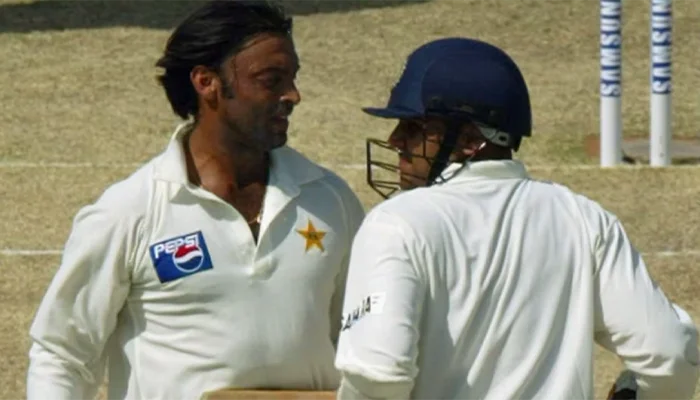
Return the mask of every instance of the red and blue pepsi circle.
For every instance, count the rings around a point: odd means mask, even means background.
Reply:
[[[195,244],[185,244],[177,248],[177,249],[172,255],[173,263],[176,268],[184,273],[189,273],[196,272],[202,265],[204,259],[204,255],[200,248]]]

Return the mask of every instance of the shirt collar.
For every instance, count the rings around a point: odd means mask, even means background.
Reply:
[[[441,181],[445,180],[447,184],[467,181],[482,180],[505,179],[528,179],[529,175],[523,163],[517,160],[484,160],[476,162],[454,163],[447,166],[440,176],[437,181]]]
[[[178,125],[171,137],[168,145],[155,166],[154,179],[185,185],[188,183],[188,179],[186,163],[183,145],[183,138],[192,130],[193,126],[191,120]]]

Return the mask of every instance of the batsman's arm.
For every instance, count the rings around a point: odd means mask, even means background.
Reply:
[[[669,300],[659,286],[652,279],[641,256],[631,243],[619,221],[613,218],[600,240],[597,256],[598,262],[595,279],[595,338],[598,343],[619,356],[628,370],[633,373],[637,381],[637,399],[690,399],[693,395],[699,374],[698,334],[695,326],[689,315],[680,307]]]
[[[126,270],[128,249],[127,244],[134,233],[128,218],[107,205],[98,204],[85,207],[76,215],[72,231],[65,246],[62,261],[40,304],[30,329],[31,344],[27,377],[27,400],[47,399],[60,400],[86,399],[94,398],[102,381],[104,368],[103,347],[115,326],[117,315],[129,291],[129,274]]]
[[[338,393],[338,399],[406,399],[410,396],[418,370],[417,366],[419,327],[426,288],[424,281],[414,268],[407,253],[402,225],[376,208],[369,214],[356,236],[351,255],[344,308],[343,326],[340,336],[336,362],[342,378]]]
[[[345,220],[347,243],[346,253],[342,259],[338,274],[335,280],[335,291],[332,297],[330,309],[331,333],[331,340],[337,351],[338,336],[340,332],[343,308],[351,250],[354,238],[365,216],[364,208],[359,200],[349,187],[345,187],[345,193],[340,204]]]

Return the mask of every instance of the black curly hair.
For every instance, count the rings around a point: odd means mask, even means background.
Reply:
[[[292,18],[286,15],[284,9],[278,4],[266,1],[224,0],[210,1],[186,17],[176,28],[168,40],[163,56],[154,64],[166,70],[156,78],[163,87],[173,110],[181,118],[186,119],[190,116],[196,117],[198,110],[198,98],[190,79],[190,72],[195,66],[203,65],[218,71],[222,62],[235,53],[251,38],[261,33],[275,33],[291,35],[292,27]]]

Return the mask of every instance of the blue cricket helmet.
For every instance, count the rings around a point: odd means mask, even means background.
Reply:
[[[418,118],[431,115],[471,119],[493,129],[481,130],[487,140],[515,151],[519,148],[522,137],[531,136],[531,109],[527,85],[516,63],[502,50],[493,45],[470,38],[445,38],[426,43],[410,54],[401,77],[392,90],[387,106],[382,108],[367,107],[362,109],[368,114],[384,118]]]

